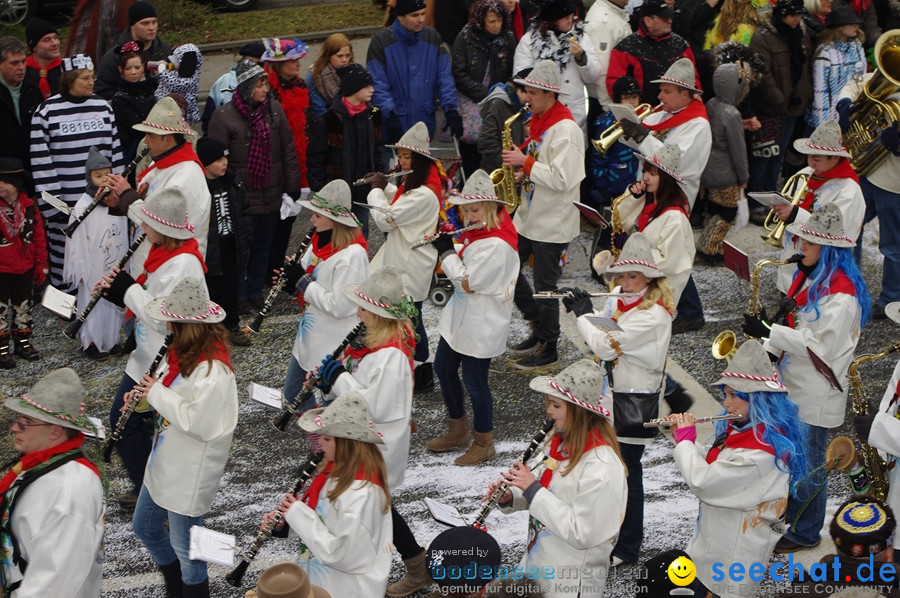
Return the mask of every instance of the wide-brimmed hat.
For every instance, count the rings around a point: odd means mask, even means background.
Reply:
[[[299,421],[300,428],[308,432],[323,435],[344,438],[374,444],[385,444],[370,415],[365,397],[358,391],[351,391],[337,397],[328,407],[309,410],[303,414]]]
[[[193,137],[194,132],[185,120],[181,109],[173,98],[167,96],[159,100],[150,111],[145,119],[140,123],[132,126],[133,130],[160,135],[182,134]]]
[[[404,292],[402,276],[399,270],[392,266],[386,266],[371,273],[369,277],[362,283],[352,283],[345,286],[342,292],[354,303],[373,313],[389,319],[400,319],[417,317],[417,312],[412,298]]]
[[[542,21],[549,22],[555,21],[576,13],[572,0],[546,0],[540,5],[538,19]]]
[[[825,26],[829,28],[835,28],[851,24],[861,25],[863,21],[850,6],[843,6],[834,7],[826,17]]]
[[[255,592],[255,598],[330,598],[330,594],[322,587],[311,584],[304,569],[295,563],[281,563],[268,568],[260,575]],[[247,597],[252,595],[248,592]]]
[[[838,507],[829,529],[836,548],[840,553],[857,558],[866,558],[870,555],[878,553],[893,545],[896,522],[893,512],[889,506],[869,496],[855,496]]]
[[[728,364],[727,368],[711,386],[728,386],[740,392],[748,393],[757,392],[787,392],[786,388],[781,382],[766,351],[758,341],[751,339],[741,344]]]
[[[390,144],[385,146],[390,149],[404,149],[412,151],[430,159],[436,162],[436,158],[430,153],[430,138],[427,127],[424,122],[419,121],[406,131],[396,144]]]
[[[602,273],[605,279],[609,282],[618,274],[629,272],[638,272],[650,279],[665,277],[664,273],[660,270],[654,261],[650,242],[643,233],[635,232],[629,236],[617,260]]]
[[[24,164],[20,159],[13,157],[2,157],[0,160],[0,180],[4,181],[16,187],[18,189],[22,191],[26,178],[29,178],[29,174],[24,168]]]
[[[856,243],[847,235],[844,228],[842,215],[838,207],[832,204],[827,204],[813,213],[806,222],[802,223],[795,222],[787,226],[787,230],[796,236],[818,245],[824,245],[842,248],[855,247]]]
[[[851,156],[847,149],[843,144],[840,126],[836,120],[827,120],[817,127],[810,136],[809,138],[804,138],[796,139],[793,144],[795,150],[801,154],[810,155],[836,156],[849,158]]]
[[[297,38],[290,39],[270,38],[263,38],[263,44],[266,50],[261,57],[261,61],[266,62],[278,62],[294,60],[302,58],[307,54],[308,50],[307,46],[304,42]]]
[[[351,211],[352,201],[351,189],[347,182],[340,178],[330,182],[317,192],[311,192],[309,200],[299,200],[297,203],[325,217],[349,227],[361,227],[362,224]]]
[[[553,396],[586,409],[599,413],[608,418],[612,417],[610,412],[602,406],[603,371],[595,362],[585,359],[580,359],[554,376],[540,376],[532,379],[529,385],[531,389],[541,393]]]
[[[527,77],[513,79],[515,83],[524,86],[555,92],[561,95],[567,95],[562,90],[560,80],[560,75],[558,67],[552,60],[547,59],[542,61],[535,67],[531,71]]]
[[[675,85],[688,90],[694,93],[702,93],[702,90],[695,87],[695,68],[693,62],[687,58],[680,58],[672,64],[660,78],[650,82],[653,83],[666,83]]]
[[[644,162],[654,166],[667,174],[680,183],[684,183],[684,179],[679,174],[680,163],[683,156],[683,152],[677,144],[671,143],[662,146],[653,156],[649,158],[635,151],[635,155]]]
[[[448,203],[452,205],[464,205],[487,201],[505,204],[505,202],[496,195],[495,187],[489,175],[483,169],[478,169],[467,179],[461,192],[450,194],[447,199]]]
[[[890,319],[896,323],[900,324],[900,301],[895,301],[897,302],[892,302],[886,305],[884,308],[885,315]]]
[[[182,240],[192,238],[194,229],[193,225],[189,222],[189,216],[187,208],[187,199],[183,192],[177,187],[169,187],[151,195],[148,199],[135,201],[129,208],[129,217],[136,222],[144,222],[155,231],[165,236]]]
[[[92,58],[86,54],[75,54],[61,59],[61,72],[84,69],[89,70],[94,70],[94,64]]]
[[[156,298],[148,303],[145,310],[148,316],[155,320],[166,322],[183,322],[188,323],[211,324],[223,321],[226,315],[224,309],[216,303],[210,300],[207,288],[205,284],[193,277],[188,276],[178,283],[168,296]]]
[[[22,394],[20,398],[7,398],[4,404],[6,408],[36,420],[92,434],[96,433],[96,426],[84,415],[83,389],[82,384],[76,372],[70,368],[62,368],[50,372],[35,383],[27,393]]]

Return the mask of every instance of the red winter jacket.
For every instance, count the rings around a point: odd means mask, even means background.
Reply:
[[[48,267],[47,242],[43,223],[38,209],[34,202],[24,193],[20,193],[18,201],[25,208],[25,222],[20,233],[13,236],[6,231],[5,220],[0,219],[0,273],[9,274],[23,274],[35,268],[42,270]],[[0,200],[0,209],[4,210],[8,217],[12,220],[12,211],[6,201]]]

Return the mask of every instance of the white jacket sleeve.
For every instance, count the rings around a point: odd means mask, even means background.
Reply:
[[[575,62],[578,67],[578,71],[582,81],[586,85],[596,84],[604,70],[601,67],[594,44],[590,36],[585,33],[579,41],[584,51],[586,62],[584,66],[579,65]]]
[[[777,324],[772,325],[769,341],[765,345],[767,349],[771,348],[789,353],[806,355],[808,347],[827,364],[833,364],[836,350],[844,348],[848,339],[858,335],[859,307],[855,297],[839,293],[819,300],[819,321],[829,323],[814,329],[809,327],[799,327],[795,329]],[[814,312],[798,314],[798,318],[814,317]]]
[[[473,251],[474,247],[466,250],[464,262],[458,254],[449,255],[442,262],[442,268],[445,274],[451,281],[455,287],[466,292],[502,296],[507,286],[505,262],[500,259],[495,259],[493,252],[489,251]],[[462,287],[465,281],[467,289]]]
[[[384,190],[375,188],[370,191],[367,197],[367,203],[377,209],[371,209],[369,213],[378,228],[383,232],[389,232],[397,226],[389,222],[387,213],[378,208],[386,209],[390,207],[390,203],[387,197],[392,197],[396,191],[396,187],[389,183]]]
[[[583,162],[584,158],[584,148],[574,139],[568,135],[554,135],[549,148],[545,148],[543,143],[540,150],[541,155],[549,155],[553,157],[549,163],[538,160],[534,162],[528,175],[529,179],[535,183],[550,190],[562,193],[578,186],[585,175]]]
[[[662,369],[665,359],[665,351],[660,352],[657,348],[659,342],[658,335],[659,320],[648,310],[641,310],[635,309],[633,313],[622,326],[622,330],[613,332],[608,334],[591,324],[584,315],[577,318],[576,324],[585,341],[591,349],[601,360],[611,361],[617,358],[618,354],[610,341],[610,335],[614,338],[623,354],[627,354],[635,359],[647,368]]]
[[[213,360],[211,372],[209,368],[210,362],[202,361],[196,367],[194,372],[183,383],[191,383],[191,395],[187,398],[175,390],[164,386],[160,381],[154,384],[147,396],[148,401],[167,421],[185,434],[202,442],[208,442],[230,431],[222,417],[223,402],[227,397],[236,396],[234,373],[223,362]]]
[[[312,281],[308,286],[303,297],[312,305],[336,318],[352,317],[356,312],[356,305],[342,292],[345,286],[352,283],[360,283],[368,277],[368,262],[365,252],[361,252],[358,259],[350,258],[334,271],[330,288],[316,281]],[[344,250],[335,255],[332,259],[338,257]]]
[[[723,451],[712,464],[706,463],[706,455],[699,445],[693,442],[683,441],[675,445],[674,458],[678,467],[691,491],[703,502],[713,506],[747,511],[752,509],[765,500],[764,491],[767,487],[761,467],[766,461],[770,462],[774,460],[774,456],[762,450],[743,450]]]
[[[406,408],[408,401],[400,390],[406,386],[411,375],[409,362],[403,352],[393,347],[383,349],[363,359],[384,358],[373,368],[366,368],[366,379],[359,379],[348,372],[342,373],[333,384],[332,396],[336,397],[352,390],[358,391],[365,396],[372,419],[380,425],[403,421],[409,417]]]
[[[900,455],[900,421],[894,415],[897,411],[897,405],[891,403],[900,381],[900,362],[898,362],[881,401],[878,412],[875,417],[870,433],[869,442],[872,446],[896,457]]]

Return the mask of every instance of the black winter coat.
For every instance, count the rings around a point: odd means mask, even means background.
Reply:
[[[230,268],[237,267],[238,271],[246,270],[249,254],[249,246],[252,235],[252,219],[246,213],[249,207],[249,203],[246,192],[240,179],[234,171],[228,170],[225,175],[217,179],[207,180],[212,202],[210,213],[210,221],[206,254],[207,275],[216,276],[222,275],[224,268]],[[227,192],[227,212],[225,216],[230,222],[232,232],[237,250],[237,264],[224,264],[222,260],[218,227],[220,212],[217,198],[222,191]]]
[[[4,84],[0,84],[0,130],[3,136],[3,143],[0,143],[0,157],[14,157],[20,159],[27,167],[29,163],[31,118],[34,112],[43,101],[40,89],[26,78],[22,85],[19,106],[19,118],[17,118],[15,108],[11,94]]]
[[[496,83],[509,81],[512,75],[513,63],[516,46],[515,36],[512,31],[502,31],[497,42],[501,44],[498,72],[491,72],[488,86],[483,85],[485,74],[490,67],[491,50],[476,32],[466,25],[456,38],[453,44],[451,60],[451,67],[457,90],[477,103],[486,97],[491,86]]]

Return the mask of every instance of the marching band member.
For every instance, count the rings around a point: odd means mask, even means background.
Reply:
[[[622,330],[614,332],[599,329],[582,316],[594,313],[590,295],[578,288],[562,301],[568,310],[575,314],[578,329],[593,353],[601,359],[608,375],[604,389],[604,398],[613,399],[617,389],[629,394],[640,393],[648,395],[643,400],[658,403],[665,378],[666,357],[671,337],[671,322],[675,304],[673,292],[664,274],[654,262],[650,243],[643,233],[633,233],[628,239],[617,261],[603,273],[607,281],[615,280],[618,284],[613,293],[635,293],[639,296],[619,299],[611,298],[602,314],[613,319]],[[617,427],[616,431],[623,460],[628,471],[628,500],[624,520],[612,554],[613,567],[624,562],[633,564],[639,560],[643,531],[644,500],[641,459],[646,445],[652,442],[654,436],[637,438]]]
[[[784,353],[779,362],[779,371],[799,410],[800,419],[810,426],[806,458],[814,465],[824,463],[828,431],[843,424],[848,391],[847,370],[852,360],[861,329],[870,319],[871,306],[867,289],[861,273],[853,260],[851,249],[855,244],[844,231],[841,211],[833,204],[826,204],[804,221],[788,225],[788,231],[801,239],[800,250],[803,256],[787,294],[796,304],[796,312],[788,314],[785,325],[766,321],[765,314],[756,317],[744,314],[743,330],[748,336],[765,340],[764,346],[772,354]],[[818,545],[824,520],[827,495],[824,471],[820,470],[803,481],[800,489],[788,501],[787,519],[790,529],[774,548],[777,553],[787,553]]]
[[[435,368],[448,414],[449,431],[442,437],[429,440],[427,445],[430,450],[444,452],[457,448],[468,448],[467,452],[455,460],[456,465],[473,465],[496,457],[493,442],[493,400],[488,381],[488,373],[492,358],[504,353],[512,314],[512,299],[519,271],[516,230],[502,200],[497,197],[490,177],[484,170],[476,170],[468,179],[461,193],[451,195],[450,202],[461,208],[466,226],[483,222],[486,228],[465,232],[460,236],[461,248],[457,255],[450,235],[440,235],[432,242],[440,256],[443,270],[455,287],[454,294],[442,312],[439,328],[441,336],[436,353]],[[464,405],[463,383],[469,392],[473,413],[474,443],[469,447],[469,434]],[[462,366],[462,383],[458,372]]]
[[[555,376],[542,376],[532,379],[530,388],[543,394],[546,413],[555,423],[555,433],[549,447],[549,456],[533,472],[519,460],[496,482],[490,484],[484,500],[488,499],[503,481],[510,487],[498,503],[504,513],[527,509],[530,515],[528,548],[519,566],[524,570],[563,571],[573,568],[580,573],[571,580],[541,578],[534,581],[543,586],[543,596],[550,598],[565,596],[602,596],[605,586],[612,548],[625,512],[626,498],[626,471],[609,417],[609,411],[602,407],[600,393],[604,374],[596,364],[588,360],[579,360]],[[588,569],[591,575],[580,575]]]
[[[716,440],[710,449],[697,443],[694,415],[689,413],[669,415],[676,442],[674,459],[686,482],[701,503],[696,532],[686,550],[695,565],[698,579],[715,595],[725,598],[756,595],[758,583],[751,580],[732,584],[713,581],[713,563],[767,563],[780,534],[774,529],[784,522],[784,514],[789,492],[796,498],[801,480],[808,475],[809,465],[804,449],[807,441],[807,425],[799,420],[797,405],[789,398],[762,345],[755,340],[748,340],[740,346],[718,381],[714,383],[724,395],[724,406],[728,413],[741,416],[733,421],[716,421]]]
[[[293,403],[305,381],[307,372],[312,371],[322,358],[322,347],[333,348],[358,324],[356,305],[342,292],[347,285],[365,280],[369,276],[368,246],[361,232],[361,225],[351,210],[351,189],[345,181],[338,179],[327,184],[320,190],[311,194],[310,199],[297,202],[312,212],[309,218],[315,229],[309,248],[299,262],[286,268],[284,290],[290,294],[300,292],[301,314],[285,381],[284,398]],[[299,414],[313,406],[315,397],[310,397],[308,404],[301,407]]]
[[[288,492],[279,507],[286,521],[301,540],[297,562],[305,571],[311,583],[321,586],[333,596],[383,597],[391,568],[391,519],[388,513],[391,503],[386,477],[386,466],[381,449],[385,444],[366,407],[367,399],[358,392],[353,391],[339,395],[329,407],[310,410],[300,418],[300,427],[306,432],[320,435],[320,442],[324,457],[320,470],[301,499]]]
[[[368,173],[372,178],[372,188],[367,199],[370,206],[374,206],[371,215],[376,226],[385,233],[392,232],[372,259],[370,267],[373,271],[386,266],[396,267],[403,274],[403,287],[416,303],[416,342],[415,361],[420,364],[415,368],[415,392],[427,392],[434,388],[432,364],[426,362],[429,355],[428,340],[422,317],[422,303],[429,293],[437,256],[436,250],[430,246],[411,249],[411,244],[436,231],[443,192],[443,185],[437,164],[429,149],[430,138],[425,123],[418,122],[404,134],[396,144],[385,146],[395,151],[401,171],[413,170],[398,187],[388,184],[382,173]]]
[[[134,514],[133,529],[163,573],[167,594],[189,598],[210,598],[207,562],[188,558],[191,526],[202,526],[204,514],[209,510],[224,471],[238,417],[237,388],[229,354],[227,329],[221,324],[225,314],[221,307],[210,300],[203,278],[182,277],[169,296],[156,298],[145,305],[144,316],[166,326],[173,336],[166,355],[168,370],[161,379],[144,374],[137,389],[127,393],[126,402],[144,397],[157,413],[156,433]]]
[[[777,205],[772,208],[781,220],[789,224],[795,222],[802,224],[808,220],[813,212],[826,205],[834,205],[840,210],[846,234],[855,243],[861,232],[866,207],[859,180],[850,163],[850,154],[843,146],[839,123],[834,120],[828,120],[815,129],[809,138],[797,139],[794,143],[794,150],[807,156],[808,166],[797,173],[809,176],[806,193],[799,205]],[[788,290],[797,268],[796,264],[788,264],[778,268],[777,288],[785,294]],[[783,240],[784,246],[780,259],[784,260],[797,252],[797,240],[787,231]]]
[[[572,203],[579,200],[580,181],[584,178],[584,137],[568,108],[559,101],[561,86],[559,69],[552,60],[543,60],[525,78],[513,80],[526,88],[526,99],[533,113],[524,152],[518,147],[502,152],[503,164],[521,168],[525,178],[521,193],[521,203],[514,216],[514,222],[519,235],[518,246],[520,265],[524,265],[533,254],[534,291],[554,291],[562,274],[562,262],[568,243],[579,234],[579,213]],[[556,299],[534,300],[532,287],[520,270],[514,297],[515,304],[532,328],[530,336],[511,349],[511,353],[525,356],[514,364],[519,369],[531,369],[558,363],[557,343],[559,336],[559,303]]]
[[[148,368],[164,342],[165,326],[160,322],[148,319],[146,307],[154,298],[170,294],[180,280],[190,276],[203,281],[206,268],[196,240],[193,236],[193,227],[188,220],[188,201],[179,188],[167,188],[155,193],[146,201],[138,200],[129,207],[130,217],[141,225],[150,246],[149,253],[141,267],[142,273],[135,281],[125,270],[113,269],[101,279],[100,285],[104,298],[120,307],[128,307],[136,318],[135,330],[136,348],[129,356],[125,372],[110,409],[110,426],[115,429],[126,393],[132,390]],[[120,495],[118,501],[127,507],[134,505],[143,483],[145,466],[151,451],[151,439],[141,417],[131,417],[116,447],[133,485],[133,492]]]

